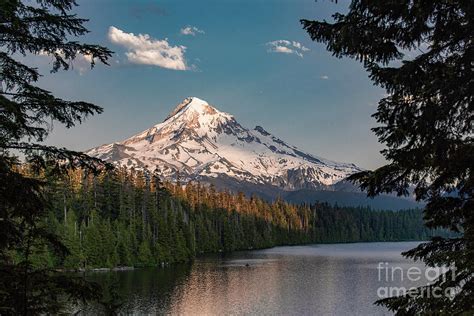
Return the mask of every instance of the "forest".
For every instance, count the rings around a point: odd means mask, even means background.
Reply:
[[[138,170],[116,169],[96,175],[90,174],[81,169],[76,169],[59,178],[48,178],[44,193],[49,201],[48,212],[44,225],[52,234],[58,235],[69,251],[63,256],[56,256],[46,245],[35,254],[37,262],[54,268],[77,269],[154,266],[189,261],[199,254],[271,247],[279,245],[344,242],[377,241],[424,240],[439,232],[431,231],[423,225],[422,213],[419,209],[400,211],[375,211],[368,208],[339,207],[317,202],[311,205],[292,205],[280,199],[270,203],[254,196],[248,198],[242,193],[234,194],[197,183],[180,184],[161,181],[158,174]]]

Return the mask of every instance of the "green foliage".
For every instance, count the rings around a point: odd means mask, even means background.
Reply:
[[[56,199],[51,208],[51,216],[58,216],[57,223],[64,216],[54,211],[66,205],[75,205],[67,214],[66,224],[51,227],[59,231],[71,251],[62,264],[63,268],[103,268],[119,266],[150,266],[190,261],[195,255],[208,252],[231,251],[293,244],[372,241],[420,240],[429,238],[434,232],[423,226],[422,214],[420,210],[394,211],[373,211],[367,208],[340,207],[317,203],[310,206],[295,206],[280,200],[271,203],[255,198],[248,199],[241,195],[234,195],[227,192],[218,192],[211,188],[192,183],[187,184],[184,190],[177,185],[159,182],[156,174],[134,170],[119,169],[97,176],[79,170],[71,171],[66,182],[49,190],[51,196],[56,196],[55,190],[66,193],[67,199]],[[110,209],[108,201],[117,201]],[[99,208],[88,211],[95,204]]]
[[[153,264],[154,262],[148,241],[147,240],[143,240],[140,244],[138,250],[138,254],[137,261],[140,266],[154,265]]]
[[[455,288],[453,297],[430,295],[409,295],[387,299],[377,302],[400,314],[474,314],[474,182],[472,168],[474,164],[473,128],[474,110],[474,84],[473,67],[474,45],[474,2],[462,0],[406,1],[370,1],[352,0],[347,14],[334,14],[334,22],[301,20],[313,40],[327,44],[326,48],[337,57],[350,57],[362,62],[372,80],[387,91],[387,96],[379,101],[377,112],[373,115],[380,125],[372,130],[387,148],[382,151],[389,164],[372,171],[363,172],[352,177],[372,196],[385,192],[395,192],[400,195],[407,195],[412,185],[417,199],[427,201],[424,213],[425,224],[432,229],[449,229],[460,237],[447,238],[439,237],[403,254],[407,257],[423,261],[430,266],[450,266],[449,274],[455,274],[455,280],[440,277],[435,283],[442,293],[449,288]],[[427,293],[426,289],[417,293]]]
[[[58,226],[56,221],[47,222],[47,202],[44,198],[44,185],[52,176],[59,177],[66,169],[79,166],[96,171],[102,166],[100,161],[74,151],[41,144],[47,137],[53,122],[59,122],[70,128],[87,117],[103,110],[98,106],[80,101],[68,101],[57,98],[49,92],[34,85],[40,77],[38,69],[22,63],[20,57],[43,53],[51,55],[54,61],[52,73],[62,69],[66,70],[77,55],[90,55],[94,66],[94,59],[104,63],[112,55],[109,50],[100,46],[80,43],[69,39],[89,32],[83,25],[86,21],[71,13],[75,4],[74,0],[39,0],[35,1],[3,0],[0,4],[0,215],[0,315],[15,315],[58,314],[64,310],[64,298],[72,301],[89,299],[97,295],[97,288],[78,278],[58,274],[51,267],[58,264],[68,252],[51,228]],[[65,264],[75,267],[82,259],[76,237],[72,231],[71,225],[76,225],[76,221],[63,219],[65,227],[56,231],[64,231],[66,243],[72,251]],[[28,163],[28,169],[22,167],[12,151],[20,152]]]
[[[64,262],[64,267],[71,268],[83,266],[85,258],[82,250],[81,243],[81,237],[78,230],[78,226],[77,219],[73,211],[67,211],[67,217],[66,222],[64,225],[64,229],[62,234],[64,238],[63,239],[63,244],[68,248],[69,253]]]

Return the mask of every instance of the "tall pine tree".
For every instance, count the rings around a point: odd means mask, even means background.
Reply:
[[[35,85],[40,76],[38,69],[24,64],[21,56],[45,54],[53,57],[52,73],[62,69],[67,70],[77,55],[89,56],[93,67],[96,60],[105,63],[112,53],[107,48],[78,42],[70,39],[88,33],[83,24],[87,21],[70,12],[76,4],[74,0],[38,0],[34,1],[2,0],[0,6],[0,216],[0,315],[58,314],[64,309],[63,299],[67,298],[74,300],[92,298],[97,292],[96,288],[79,278],[74,278],[34,264],[32,254],[53,249],[60,255],[68,251],[55,235],[49,232],[45,219],[47,205],[44,195],[44,184],[48,174],[62,174],[70,167],[82,167],[97,171],[101,166],[101,162],[74,151],[41,144],[49,134],[51,122],[59,122],[69,128],[80,122],[87,116],[102,112],[101,108],[90,103],[66,101]],[[15,156],[20,151],[30,168],[26,169],[19,166],[19,160]]]
[[[373,171],[363,172],[352,177],[372,196],[385,192],[396,192],[400,195],[407,195],[413,185],[416,198],[427,202],[423,215],[429,228],[445,228],[460,234],[457,238],[435,238],[403,254],[408,257],[421,260],[430,266],[455,266],[433,284],[403,296],[385,299],[377,302],[400,314],[457,314],[474,312],[474,181],[472,171],[474,164],[473,129],[474,107],[474,79],[473,75],[474,49],[474,2],[469,0],[395,1],[352,0],[347,14],[335,13],[333,22],[302,20],[302,24],[313,40],[326,44],[326,48],[337,57],[349,57],[360,61],[376,84],[386,89],[388,96],[379,101],[377,111],[374,115],[380,126],[373,129],[379,139],[388,148],[382,152],[389,163]],[[452,296],[427,295],[434,287],[455,289]]]

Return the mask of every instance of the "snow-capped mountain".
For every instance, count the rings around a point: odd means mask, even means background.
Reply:
[[[204,181],[222,178],[260,185],[269,185],[286,190],[295,190],[305,188],[317,189],[330,186],[344,179],[349,175],[362,169],[350,163],[339,163],[306,153],[272,135],[259,126],[251,130],[240,125],[232,115],[221,112],[201,99],[191,96],[177,106],[163,122],[123,141],[97,147],[87,151],[87,154],[127,167],[155,169],[166,178],[174,180],[179,177],[179,181],[197,180]]]

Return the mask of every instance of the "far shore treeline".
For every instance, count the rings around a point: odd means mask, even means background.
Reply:
[[[45,174],[34,176],[43,178],[47,184],[44,193],[50,202],[48,215],[42,225],[52,233],[59,235],[70,252],[63,257],[58,257],[46,245],[38,247],[33,260],[37,265],[65,269],[80,269],[109,268],[123,266],[151,266],[190,261],[198,254],[297,244],[374,241],[424,240],[440,232],[431,231],[423,225],[422,211],[417,209],[398,211],[377,211],[361,207],[341,207],[320,203],[309,205],[292,205],[280,199],[270,203],[256,197],[247,197],[243,194],[233,194],[196,183],[184,185],[160,181],[159,175],[135,170],[117,169],[95,176],[77,168],[61,178],[50,178]],[[25,165],[22,172],[32,175]]]

